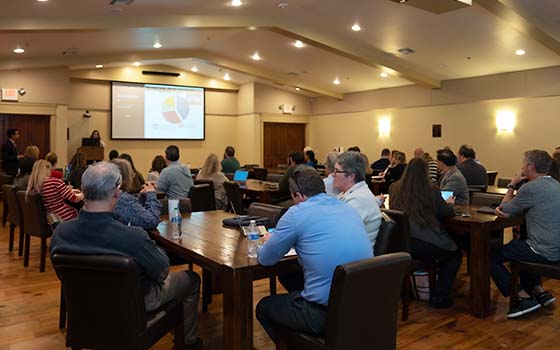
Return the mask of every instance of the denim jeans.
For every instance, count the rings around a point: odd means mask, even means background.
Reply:
[[[511,281],[511,275],[508,269],[504,266],[504,262],[511,261],[523,261],[541,263],[551,263],[547,259],[534,252],[524,239],[515,239],[502,247],[496,254],[492,255],[491,262],[491,277],[503,296],[507,297],[510,295]],[[536,275],[524,272],[520,272],[520,282],[522,289],[528,294],[532,296],[533,288],[540,285],[540,277]]]
[[[161,286],[151,288],[145,296],[145,306],[147,312],[153,311],[164,305],[172,300],[176,299],[182,301],[183,305],[184,319],[184,340],[185,344],[191,344],[195,342],[197,337],[197,329],[198,315],[197,311],[199,298],[200,284],[200,277],[193,271],[188,270],[170,273]]]
[[[309,302],[302,298],[299,291],[287,294],[283,294],[268,296],[260,300],[256,308],[256,316],[259,321],[271,339],[275,342],[279,340],[275,332],[275,327],[278,326],[315,335],[323,335],[325,330],[325,324],[327,311],[327,307],[313,302]]]

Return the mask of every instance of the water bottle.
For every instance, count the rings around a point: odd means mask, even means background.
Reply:
[[[251,220],[247,230],[248,248],[248,257],[251,258],[256,258],[257,256],[258,241],[259,239],[259,233],[255,220]]]
[[[171,220],[171,227],[172,239],[176,240],[180,239],[182,235],[180,226],[181,222],[181,214],[178,208],[175,208],[172,213]]]

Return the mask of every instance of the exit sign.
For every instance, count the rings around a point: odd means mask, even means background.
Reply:
[[[18,101],[18,94],[17,89],[15,89],[3,88],[1,92],[1,99],[4,101]]]

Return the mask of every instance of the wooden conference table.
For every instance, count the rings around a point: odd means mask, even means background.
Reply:
[[[273,204],[273,198],[281,196],[277,186],[273,187],[266,184],[271,184],[273,183],[252,179],[248,179],[246,183],[239,186],[241,192],[247,196],[254,197],[257,202],[269,204]]]
[[[150,236],[164,249],[188,260],[208,271],[222,277],[224,289],[223,302],[223,348],[237,350],[253,350],[253,281],[274,276],[280,273],[300,270],[299,264],[295,256],[285,258],[272,267],[262,267],[256,260],[247,257],[247,241],[239,229],[224,227],[221,221],[226,218],[234,217],[234,215],[221,211],[208,211],[184,214],[181,227],[182,237],[180,241],[172,241],[168,219],[161,222],[157,229],[149,232]]]
[[[499,218],[492,214],[478,213],[477,210],[481,206],[464,206],[456,205],[455,209],[457,213],[467,213],[471,216],[461,216],[460,214],[448,219],[443,223],[447,230],[452,230],[454,233],[463,234],[469,233],[470,255],[469,261],[470,283],[470,290],[469,294],[470,304],[470,313],[475,316],[483,318],[490,314],[490,233],[494,230],[498,230],[524,223],[524,217],[520,216],[505,218]]]

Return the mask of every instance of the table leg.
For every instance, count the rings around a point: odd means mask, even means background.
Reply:
[[[223,348],[234,350],[253,350],[253,296],[252,279],[249,271],[239,270],[225,269],[224,274],[223,319]]]
[[[470,272],[470,311],[472,315],[483,318],[489,315],[490,309],[490,231],[487,225],[474,224],[470,226],[470,264],[469,268]]]
[[[268,204],[272,204],[272,199],[271,192],[269,191],[263,191],[261,195],[261,202],[264,203]]]

